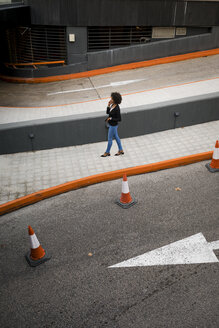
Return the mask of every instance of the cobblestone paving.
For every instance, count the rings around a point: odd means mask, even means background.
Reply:
[[[219,136],[219,121],[215,121],[189,127],[181,128],[130,138],[122,139],[125,155],[117,157],[113,156],[101,159],[100,156],[106,149],[106,142],[96,143],[78,146],[59,148],[54,149],[5,155],[0,155],[0,204],[7,202],[31,193],[63,183],[91,175],[123,168],[136,166],[203,152],[213,150],[216,140]],[[111,153],[113,155],[117,152],[116,142],[114,141]]]

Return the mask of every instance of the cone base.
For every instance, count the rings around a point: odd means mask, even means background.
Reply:
[[[26,259],[28,263],[31,267],[35,267],[49,260],[50,260],[51,256],[48,255],[46,251],[45,254],[46,255],[42,258],[38,260],[33,260],[30,256],[30,252],[28,252],[25,256]]]
[[[205,165],[208,170],[212,173],[219,172],[219,169],[212,168],[210,165],[210,163],[208,163]]]
[[[136,201],[132,196],[132,201],[129,203],[122,203],[119,198],[119,200],[115,200],[117,201],[115,203],[121,207],[125,209],[127,209],[136,204],[137,203],[137,199]]]

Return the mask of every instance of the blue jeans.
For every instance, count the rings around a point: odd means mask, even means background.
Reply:
[[[110,150],[112,146],[113,138],[115,138],[118,146],[119,151],[123,150],[122,149],[121,141],[118,135],[118,125],[116,126],[109,126],[108,135],[108,143],[106,153],[110,153]]]

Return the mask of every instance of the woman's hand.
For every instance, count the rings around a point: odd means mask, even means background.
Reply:
[[[106,121],[109,122],[107,121],[111,120],[111,117],[109,117],[109,119],[108,117]]]
[[[110,98],[110,101],[108,103],[108,107],[112,105],[112,100]]]

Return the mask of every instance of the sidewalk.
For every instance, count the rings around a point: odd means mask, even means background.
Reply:
[[[112,91],[119,91],[123,96],[121,107],[122,112],[125,112],[126,108],[165,102],[166,101],[177,100],[194,96],[207,95],[212,93],[219,92],[219,55],[193,59],[180,62],[165,64],[149,67],[100,75],[89,78],[84,78],[73,80],[52,83],[28,85],[20,84],[11,84],[0,81],[0,124],[12,123],[40,119],[98,112],[104,112],[110,95]]]
[[[113,156],[107,158],[101,158],[100,156],[105,150],[106,146],[106,142],[97,143],[71,147],[59,148],[34,152],[30,152],[6,155],[0,155],[0,179],[1,183],[0,192],[0,204],[2,204],[15,199],[37,191],[80,178],[100,173],[146,164],[152,163],[213,150],[216,140],[219,136],[219,121],[215,121],[198,125],[155,133],[131,138],[127,138],[122,140],[125,155],[117,157]],[[117,147],[114,141],[111,153],[113,155],[117,152]]]

